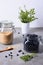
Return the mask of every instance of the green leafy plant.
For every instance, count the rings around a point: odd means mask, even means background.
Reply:
[[[26,10],[20,9],[19,15],[19,19],[20,19],[22,23],[28,23],[33,21],[37,19],[39,19],[35,17],[35,9],[33,8],[28,11],[25,7],[23,8]]]
[[[30,55],[23,55],[25,56],[21,56],[20,58],[25,61],[28,61],[32,59],[34,57]]]
[[[25,61],[25,62],[30,60],[36,56],[37,56],[36,53],[32,53],[31,55],[28,54],[20,57],[21,59]]]

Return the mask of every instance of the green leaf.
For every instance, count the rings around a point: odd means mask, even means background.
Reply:
[[[20,58],[25,61],[28,61],[32,59],[34,57],[31,55],[23,55],[25,56],[21,56]]]
[[[19,20],[20,18],[21,22],[26,23],[32,22],[33,21],[37,19],[39,19],[35,17],[35,8],[29,9],[31,10],[26,10],[26,7],[24,12],[23,8],[22,10],[21,8],[19,14]]]

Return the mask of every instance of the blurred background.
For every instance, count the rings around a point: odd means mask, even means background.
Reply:
[[[39,27],[43,27],[43,0],[0,0],[0,23],[1,21],[4,22],[1,20],[8,20],[14,22],[15,27],[21,27],[21,23],[18,17],[19,17],[19,10],[20,6],[22,9],[24,6],[25,5],[27,9],[28,10],[32,8],[35,8],[36,14],[36,16],[38,19],[30,23],[30,27],[34,28]]]

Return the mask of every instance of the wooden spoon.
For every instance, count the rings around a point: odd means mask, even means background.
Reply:
[[[8,47],[3,50],[0,50],[0,52],[9,51],[9,50],[13,50],[13,47]]]

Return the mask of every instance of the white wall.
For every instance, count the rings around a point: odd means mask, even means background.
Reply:
[[[25,4],[27,8],[28,9],[35,8],[36,12],[36,17],[38,17],[38,20],[34,21],[35,22],[30,23],[30,27],[43,27],[43,0],[0,0],[0,21],[5,20],[9,20],[13,22],[14,22],[15,26],[17,27],[21,27],[21,23],[18,18],[18,16],[19,8],[22,7],[22,9]]]

